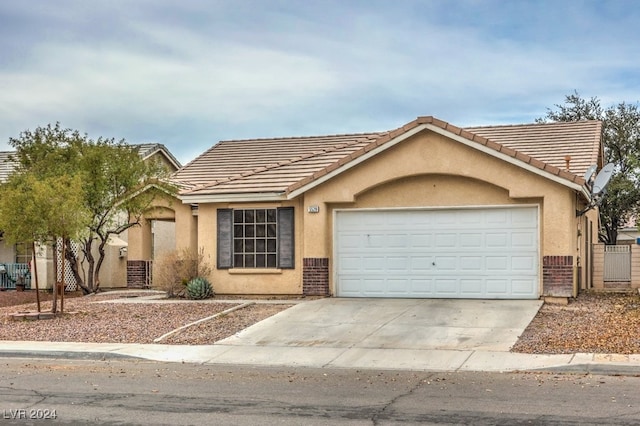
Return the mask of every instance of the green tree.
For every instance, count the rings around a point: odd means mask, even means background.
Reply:
[[[582,99],[577,91],[565,97],[565,103],[561,105],[555,105],[556,109],[548,109],[545,117],[535,120],[539,122],[567,122],[585,120],[600,120],[603,124],[603,139],[605,159],[605,163],[612,162],[615,166],[614,174],[608,186],[606,194],[599,208],[601,227],[599,234],[601,241],[607,244],[616,244],[619,228],[630,220],[636,217],[640,211],[640,189],[637,184],[640,177],[640,112],[638,104],[630,104],[625,102],[603,109],[598,98]]]
[[[0,229],[4,229],[4,238],[7,243],[12,244],[19,242],[32,241],[45,245],[54,242],[59,238],[66,239],[80,239],[90,218],[90,211],[86,208],[84,200],[81,175],[66,175],[37,178],[32,173],[12,174],[6,182],[0,186],[0,196],[3,201],[0,205]],[[52,306],[52,312],[57,312],[57,292],[54,292],[54,302]]]
[[[77,283],[85,293],[93,293],[99,290],[99,273],[105,257],[105,248],[110,236],[120,234],[129,228],[140,224],[142,215],[151,205],[160,191],[142,191],[145,186],[152,183],[165,192],[173,193],[174,189],[160,180],[168,173],[160,163],[142,160],[137,150],[124,142],[101,138],[93,140],[75,130],[65,129],[57,124],[22,132],[18,138],[11,138],[9,142],[16,150],[14,159],[18,164],[14,174],[29,174],[42,181],[57,176],[74,176],[81,180],[83,208],[90,212],[83,234],[73,239],[79,243],[82,255],[87,265],[86,276],[80,273],[78,262],[71,250],[65,251],[65,258],[69,261]]]

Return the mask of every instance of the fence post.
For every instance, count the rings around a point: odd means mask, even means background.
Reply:
[[[592,285],[594,289],[604,289],[604,243],[594,243],[593,246],[593,268]]]

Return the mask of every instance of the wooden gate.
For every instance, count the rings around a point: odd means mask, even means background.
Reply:
[[[605,245],[604,260],[604,282],[617,282],[622,283],[631,281],[631,251],[629,245]]]

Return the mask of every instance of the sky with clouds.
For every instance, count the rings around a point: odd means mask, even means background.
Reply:
[[[634,103],[640,99],[640,2],[605,0],[532,1],[495,0],[38,0],[20,1],[0,0],[0,150],[10,150],[9,138],[19,136],[21,131],[56,122],[96,138],[100,136],[135,143],[163,143],[184,164],[221,140],[230,139],[367,132],[394,129],[422,115],[431,115],[460,126],[526,123],[534,121],[576,89],[583,97],[597,96],[605,107],[623,101]]]

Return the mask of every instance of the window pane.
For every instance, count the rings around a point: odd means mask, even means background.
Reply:
[[[233,252],[234,268],[274,268],[278,267],[278,233],[277,224],[278,218],[277,209],[238,209],[233,211]]]

